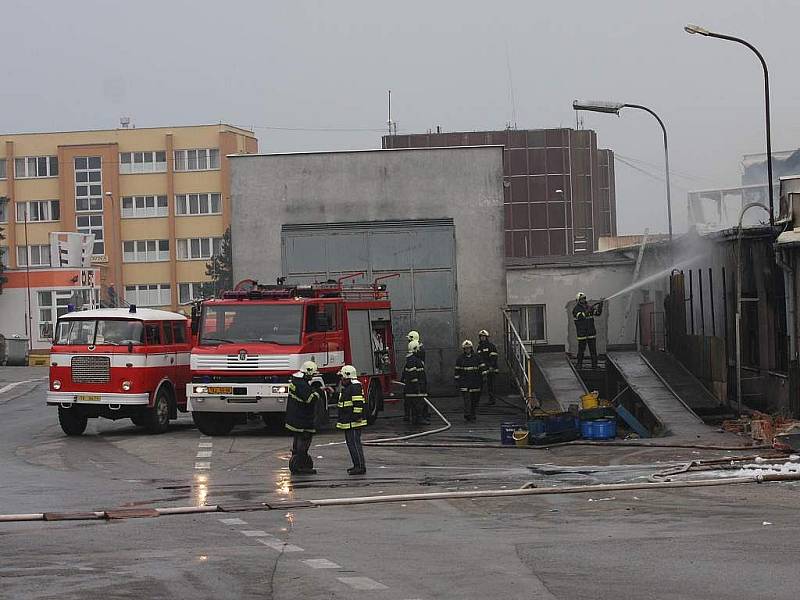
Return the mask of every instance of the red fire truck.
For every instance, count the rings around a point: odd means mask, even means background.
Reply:
[[[289,285],[279,279],[277,285],[261,285],[251,280],[240,283],[234,291],[224,292],[222,299],[204,300],[194,312],[198,338],[190,359],[192,380],[186,389],[188,407],[198,428],[206,435],[225,435],[238,423],[246,422],[248,415],[260,415],[268,427],[279,427],[283,421],[288,394],[289,377],[307,360],[315,361],[325,383],[334,385],[338,371],[345,364],[355,365],[368,399],[368,419],[374,422],[395,377],[390,305],[385,285],[379,283],[380,278],[371,284],[343,284],[342,280],[308,285]],[[318,406],[317,422],[320,427],[328,420],[328,402]]]
[[[192,342],[190,322],[185,316],[170,312],[131,306],[127,308],[108,308],[67,313],[59,318],[52,350],[47,405],[58,406],[59,423],[67,435],[82,435],[90,418],[102,417],[114,420],[129,418],[138,426],[146,427],[152,434],[166,431],[170,419],[177,418],[177,410],[186,411],[186,384],[190,381],[189,358]]]

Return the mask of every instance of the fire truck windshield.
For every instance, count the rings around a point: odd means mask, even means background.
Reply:
[[[258,342],[291,345],[299,344],[302,327],[302,305],[250,304],[238,303],[225,305],[204,305],[199,342],[202,345],[217,345],[221,343],[254,343]]]
[[[91,319],[71,319],[59,321],[55,344],[63,345],[116,345],[141,344],[143,339],[143,323],[135,320]]]

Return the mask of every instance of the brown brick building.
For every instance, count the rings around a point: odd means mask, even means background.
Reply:
[[[382,141],[383,149],[426,147],[504,145],[506,256],[511,257],[556,256],[595,251],[599,236],[616,235],[616,207],[613,151],[597,148],[597,136],[593,130],[551,129],[432,133],[384,136]]]

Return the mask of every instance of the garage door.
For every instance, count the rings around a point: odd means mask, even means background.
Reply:
[[[453,360],[456,354],[456,286],[455,233],[452,219],[287,225],[282,226],[282,269],[289,282],[306,283],[335,279],[349,273],[363,271],[367,274],[354,280],[368,283],[381,276],[399,273],[400,277],[385,280],[392,301],[394,335],[399,339],[395,349],[398,368],[402,368],[406,347],[405,334],[412,329],[419,330],[426,350],[426,365],[431,386],[451,385]]]

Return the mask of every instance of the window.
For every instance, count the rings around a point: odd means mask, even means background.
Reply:
[[[213,284],[210,282],[193,282],[189,283],[178,283],[179,301],[180,304],[186,304],[194,300],[213,297]]]
[[[53,327],[55,320],[67,313],[69,304],[74,305],[75,309],[97,307],[99,290],[84,288],[73,288],[75,289],[49,290],[37,292],[37,296],[39,323],[38,325],[39,339],[44,340],[53,338]],[[94,321],[90,322],[94,327]]]
[[[4,197],[0,197],[0,223],[7,223],[9,214],[9,202],[8,198]]]
[[[167,168],[165,151],[145,151],[143,152],[130,152],[120,153],[120,174],[156,173],[161,172],[166,172]]]
[[[37,157],[23,157],[15,158],[15,177],[19,179],[28,178],[54,177],[58,175],[58,161],[57,156],[41,156]]]
[[[218,254],[221,246],[222,238],[191,238],[187,239],[177,239],[177,260],[204,260]]]
[[[512,321],[522,340],[529,343],[542,343],[547,341],[546,334],[545,317],[546,313],[545,304],[532,305],[514,306],[509,307]]]
[[[174,340],[176,344],[185,344],[187,340],[186,322],[177,320],[172,322],[174,336]]]
[[[45,221],[56,221],[60,220],[60,204],[58,200],[18,202],[16,202],[16,211],[17,215],[16,219],[18,223]]]
[[[123,241],[123,262],[152,262],[165,261],[169,260],[169,240],[164,239],[162,240],[147,240]]]
[[[7,178],[7,166],[6,168],[7,163],[6,159],[0,159],[0,179],[4,179],[3,180]]]
[[[3,267],[3,268],[7,269],[9,265],[8,259],[9,251],[8,247],[0,246],[0,263]]]
[[[234,305],[207,305],[203,307],[199,343],[217,345],[220,340],[230,343],[265,342],[287,345],[294,345],[299,343],[302,331],[303,306],[298,305],[254,304],[238,303]]]
[[[122,218],[134,218],[163,217],[168,216],[168,204],[166,196],[130,196],[121,198],[121,214]]]
[[[194,215],[221,214],[221,195],[218,193],[203,193],[199,194],[190,194],[176,195],[176,215]]]
[[[19,267],[31,266],[32,267],[51,267],[50,256],[50,245],[32,245],[30,246],[17,246],[17,263]]]
[[[219,149],[195,149],[191,150],[174,150],[175,171],[186,171],[211,170],[219,168]]]
[[[145,284],[125,286],[125,301],[129,304],[134,304],[138,306],[167,306],[171,304],[171,288],[167,282],[162,284]]]
[[[173,330],[170,321],[166,321],[162,323],[163,327],[163,332],[164,344],[168,345],[172,345],[174,343]]]
[[[103,236],[103,216],[101,212],[96,214],[82,215],[76,215],[76,227],[78,232],[86,234],[93,234],[95,238],[92,255],[100,255],[105,254]]]
[[[148,345],[161,345],[161,328],[160,323],[146,323],[145,328],[146,340]]]

